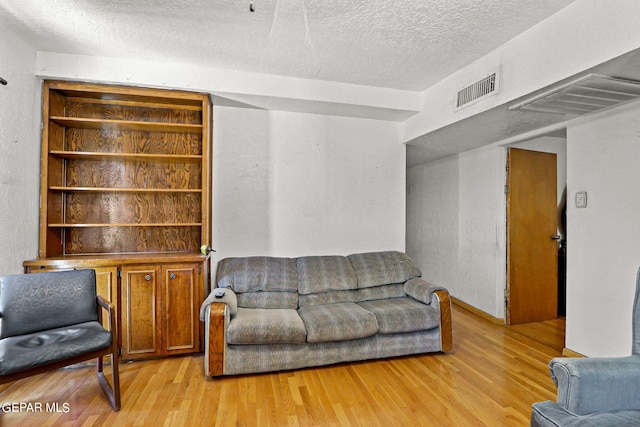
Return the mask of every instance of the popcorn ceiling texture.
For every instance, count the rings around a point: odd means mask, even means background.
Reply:
[[[115,0],[107,2],[100,0],[4,0],[0,5],[0,21],[5,20],[29,35],[38,50],[54,52],[167,61],[210,67],[411,90],[423,90],[490,51],[571,3],[572,0],[370,0],[254,0],[255,13],[249,11],[249,0]]]

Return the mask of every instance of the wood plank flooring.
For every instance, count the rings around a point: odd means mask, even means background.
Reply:
[[[0,426],[11,426],[340,426],[528,426],[531,403],[555,398],[555,387],[548,375],[547,364],[552,357],[561,355],[563,346],[564,320],[508,327],[493,324],[463,309],[453,306],[454,350],[448,354],[423,355],[345,364],[277,373],[208,379],[203,375],[203,354],[121,364],[122,410],[114,413],[96,381],[93,367],[85,366],[55,371],[0,386]],[[32,404],[33,411],[2,411],[10,403]],[[58,412],[46,411],[46,404],[58,406]],[[39,402],[43,412],[36,410]]]

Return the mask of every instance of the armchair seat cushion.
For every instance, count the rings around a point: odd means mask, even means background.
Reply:
[[[111,347],[111,333],[103,328],[97,321],[90,321],[74,325],[17,336],[0,339],[0,376],[11,374],[72,358],[91,352]]]
[[[432,307],[428,306],[408,297],[393,298],[361,302],[358,305],[368,311],[373,313],[377,320],[379,327],[379,333],[386,334],[408,332],[412,332],[437,328],[440,322],[440,316],[438,310]]]
[[[640,411],[626,410],[606,412],[599,412],[586,415],[577,415],[571,412],[554,402],[550,401],[533,403],[531,422],[531,426],[536,427],[635,427],[640,425]]]
[[[348,340],[362,338],[374,335],[378,332],[378,324],[375,315],[352,302],[339,303],[313,306],[300,307],[298,311],[303,321],[307,331],[307,342],[316,343],[323,342]]]

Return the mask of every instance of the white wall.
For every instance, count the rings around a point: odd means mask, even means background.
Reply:
[[[568,233],[566,339],[565,347],[590,357],[629,355],[631,348],[631,317],[636,275],[640,262],[640,199],[637,195],[637,184],[640,180],[640,105],[636,103],[606,112],[567,122],[566,155],[564,139],[543,137],[516,145],[520,147],[558,153],[559,185],[566,172]],[[408,169],[407,224],[407,251],[419,265],[425,278],[448,287],[454,296],[495,317],[504,317],[502,298],[505,278],[500,269],[505,266],[504,235],[504,196],[494,191],[504,185],[504,174],[496,168],[504,165],[504,147],[494,145]],[[577,191],[588,191],[588,205],[586,209],[575,208],[574,198]]]
[[[214,261],[224,257],[256,255],[293,256],[324,254],[348,254],[356,252],[392,249],[405,250],[405,147],[399,143],[400,133],[398,124],[372,120],[214,106],[214,144],[213,245],[217,252]]]
[[[568,159],[568,254],[566,347],[588,356],[619,356],[631,354],[631,317],[636,275],[640,262],[640,199],[637,186],[640,181],[640,104],[635,104],[585,118],[569,125],[567,129]],[[585,209],[575,208],[574,198],[577,191],[588,191],[588,203]]]
[[[495,144],[491,146],[470,151],[409,169],[407,177],[407,252],[420,266],[426,279],[447,287],[453,296],[497,318],[504,318],[504,290],[506,286],[506,202],[504,194],[506,155],[505,147]],[[556,153],[558,162],[558,198],[559,202],[566,182],[566,144],[564,138],[540,137],[509,146],[519,148]]]
[[[36,52],[34,48],[24,41],[18,38],[6,27],[0,27],[0,76],[8,80],[8,85],[0,87],[0,234],[2,241],[0,248],[0,275],[21,273],[23,260],[35,258],[38,252],[39,180],[40,137],[39,133],[40,111],[40,82],[35,76]]]
[[[493,146],[475,150],[408,169],[407,178],[407,252],[422,270],[425,279],[447,287],[453,296],[495,317],[504,318],[505,253],[504,222],[505,209],[503,189],[504,183],[505,149]]]

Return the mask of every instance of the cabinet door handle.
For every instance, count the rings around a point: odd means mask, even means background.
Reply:
[[[176,278],[176,274],[174,273],[170,273],[169,277],[171,278],[169,279],[174,279]]]
[[[150,276],[152,275],[147,274],[145,277],[146,282],[147,281],[150,281],[152,277]]]

